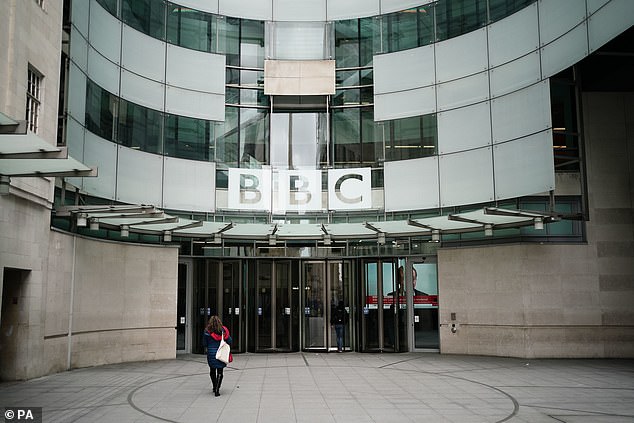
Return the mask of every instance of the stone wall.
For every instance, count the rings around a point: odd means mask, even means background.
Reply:
[[[634,357],[634,190],[634,93],[598,93],[584,93],[583,101],[587,172],[588,200],[587,245],[505,245],[488,247],[438,250],[438,264],[442,352],[527,357]],[[450,323],[457,323],[457,333],[451,333]],[[451,313],[456,313],[456,320],[451,322]]]
[[[0,378],[5,380],[28,379],[73,368],[132,361],[174,358],[176,353],[176,313],[178,249],[171,247],[126,244],[79,237],[51,230],[47,228],[46,243],[30,250],[46,254],[40,262],[43,271],[32,264],[37,261],[32,257],[19,267],[24,278],[13,277],[4,281],[5,306],[3,310]],[[41,218],[42,222],[48,223],[47,218]]]

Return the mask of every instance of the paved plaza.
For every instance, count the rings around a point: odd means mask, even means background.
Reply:
[[[239,354],[226,370],[220,398],[212,394],[205,356],[180,354],[175,360],[129,363],[80,369],[22,382],[0,382],[0,407],[43,407],[43,422],[256,422],[267,423],[304,422],[310,423],[413,422],[536,422],[599,423],[634,422],[634,360],[527,360],[508,358],[444,355],[427,353],[383,354],[347,353],[291,353],[287,354]]]

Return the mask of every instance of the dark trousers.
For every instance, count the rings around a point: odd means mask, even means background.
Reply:
[[[335,328],[337,341],[337,345],[338,351],[342,351],[343,349],[343,341],[345,324],[334,324]]]

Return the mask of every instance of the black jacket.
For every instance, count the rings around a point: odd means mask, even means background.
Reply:
[[[346,307],[340,307],[338,306],[333,312],[330,323],[334,325],[337,324],[347,324],[348,320],[348,313],[345,308]]]

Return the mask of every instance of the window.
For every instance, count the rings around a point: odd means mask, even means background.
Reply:
[[[38,129],[39,118],[41,99],[41,82],[42,78],[41,74],[29,66],[28,73],[26,106],[26,118],[29,130],[35,133]]]

